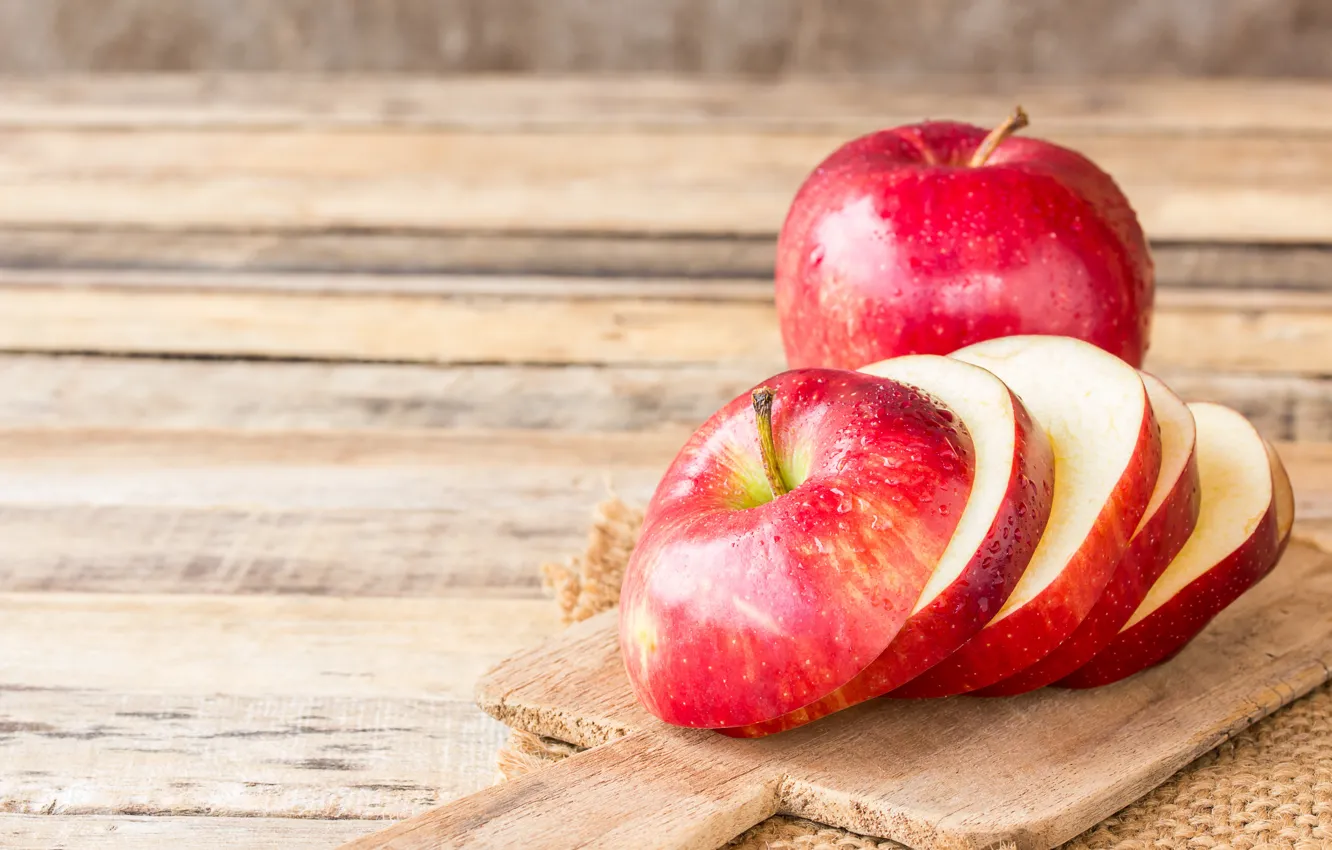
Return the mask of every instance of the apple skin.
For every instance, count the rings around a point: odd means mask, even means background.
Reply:
[[[1197,458],[1191,439],[1187,463],[1157,511],[1138,528],[1101,597],[1074,633],[1040,661],[995,685],[973,692],[977,696],[1008,696],[1028,692],[1051,684],[1081,668],[1113,640],[1144,598],[1152,585],[1179,552],[1197,525],[1201,498]]]
[[[1088,663],[1056,683],[1060,687],[1083,689],[1108,685],[1174,657],[1218,614],[1264,577],[1276,566],[1289,541],[1294,519],[1293,492],[1284,466],[1272,445],[1264,440],[1273,482],[1273,496],[1267,510],[1244,542],[1143,619],[1123,631]]]
[[[894,382],[860,373],[815,369],[786,372],[764,383],[774,394],[772,431],[789,493],[770,498],[749,393],[721,409],[692,436],[666,472],[647,508],[641,535],[627,568],[621,596],[620,637],[622,656],[635,694],[651,713],[674,725],[713,728],[764,722],[808,704],[842,686],[882,653],[906,620],[953,533],[969,494],[975,467],[972,440],[955,415],[920,392]]]
[[[1285,544],[1278,536],[1275,504],[1268,510],[1251,536],[1237,549],[1142,620],[1122,632],[1088,664],[1056,683],[1061,687],[1083,689],[1107,685],[1171,658],[1180,651],[1219,613],[1269,572],[1275,565]]]
[[[919,698],[951,696],[994,685],[1040,660],[1076,630],[1096,604],[1112,576],[1146,508],[1160,466],[1160,443],[1155,420],[1146,406],[1134,455],[1071,561],[1038,596],[1001,620],[1006,626],[983,629],[948,658],[890,694],[893,698]]]
[[[896,356],[917,353],[946,354],[973,343],[1000,336],[1028,334],[1067,335],[1088,341],[1138,367],[1147,348],[1154,294],[1154,271],[1143,232],[1129,203],[1111,178],[1080,154],[1048,142],[1019,136],[1006,138],[981,167],[966,165],[987,134],[986,129],[955,122],[928,122],[873,133],[847,143],[822,162],[799,189],[781,231],[776,264],[776,302],[789,366],[854,368]]]
[[[1003,606],[1029,561],[1049,517],[1055,464],[1049,440],[1014,395],[1014,462],[1006,496],[982,543],[959,576],[930,603],[908,619],[894,640],[874,662],[844,686],[812,704],[768,722],[742,727],[717,730],[732,737],[756,738],[795,728],[893,690],[943,660],[982,628],[992,614]]]

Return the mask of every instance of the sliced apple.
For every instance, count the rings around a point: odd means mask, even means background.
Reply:
[[[863,371],[917,388],[956,414],[972,437],[976,467],[972,488],[955,531],[902,629],[879,658],[849,682],[811,705],[764,723],[719,730],[734,737],[758,737],[796,727],[896,688],[948,656],[981,628],[1002,607],[1029,563],[1049,516],[1054,489],[1054,459],[1048,437],[1005,384],[988,371],[952,358],[929,355],[903,357],[868,366]]]
[[[1199,403],[1191,405],[1198,429],[1198,462],[1202,493],[1200,514],[1194,533],[1155,583],[1115,639],[1086,665],[1058,683],[1067,687],[1084,688],[1112,683],[1171,657],[1201,631],[1212,618],[1271,570],[1280,552],[1283,520],[1287,531],[1293,521],[1293,499],[1283,467],[1250,423],[1241,414],[1218,404]]]
[[[972,439],[954,412],[914,388],[856,371],[809,369],[781,373],[722,408],[687,441],[654,492],[621,586],[620,652],[630,684],[642,705],[661,720],[680,726],[723,728],[765,722],[807,705],[851,681],[890,645],[908,618],[954,535],[970,496],[975,467]]]
[[[1007,679],[975,693],[986,696],[1004,696],[1027,692],[1051,684],[1081,667],[1113,640],[1158,578],[1182,548],[1196,526],[1200,504],[1200,488],[1196,457],[1196,427],[1188,405],[1153,375],[1142,374],[1148,397],[1161,431],[1162,456],[1161,467],[1149,505],[1101,598],[1075,632],[1043,659]]]
[[[1095,605],[1109,581],[1150,501],[1161,461],[1160,435],[1139,371],[1090,344],[1067,337],[1019,336],[988,340],[950,355],[992,371],[1012,389],[1048,434],[1055,454],[1055,485],[1050,518],[1025,573],[1001,610],[953,655],[891,694],[900,697],[935,697],[974,691],[1002,680],[1043,658],[1077,629]]]
[[[1295,502],[1293,490],[1288,473],[1275,448],[1270,442],[1264,441],[1272,471],[1277,526],[1280,543],[1280,550],[1283,552],[1291,536],[1295,514]]]

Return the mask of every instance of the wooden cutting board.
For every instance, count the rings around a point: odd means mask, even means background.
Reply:
[[[513,727],[596,748],[424,814],[348,845],[346,850],[447,848],[711,850],[774,813],[787,813],[921,848],[988,848],[1007,842],[1043,850],[1068,840],[1152,789],[1197,756],[1332,677],[1332,557],[1296,542],[1270,577],[1224,613],[1175,660],[1127,680],[1092,692],[1050,689],[1009,699],[959,698],[924,701],[876,700],[795,731],[756,741],[729,739],[711,732],[672,728],[657,721],[635,704],[617,654],[614,612],[588,620],[545,644],[505,661],[479,684],[481,707]]]

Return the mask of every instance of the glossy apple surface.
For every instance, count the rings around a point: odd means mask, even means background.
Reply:
[[[1200,488],[1196,457],[1196,428],[1189,407],[1156,377],[1143,373],[1143,380],[1161,433],[1162,455],[1161,467],[1149,505],[1107,587],[1088,616],[1070,636],[1039,662],[1002,681],[976,693],[986,696],[1004,696],[1022,693],[1049,685],[1081,667],[1113,640],[1152,586],[1181,549],[1195,528],[1200,507]]]
[[[1293,499],[1277,496],[1278,489],[1290,490],[1282,467],[1272,465],[1266,444],[1243,415],[1218,404],[1191,404],[1198,430],[1198,464],[1202,491],[1201,508],[1195,531],[1155,583],[1113,642],[1080,669],[1059,682],[1063,686],[1081,688],[1099,686],[1120,680],[1174,655],[1207,625],[1211,619],[1272,569],[1279,554],[1282,537],[1278,514],[1288,510],[1293,519]]]
[[[943,403],[959,417],[973,440],[975,463],[974,482],[960,520],[940,560],[900,632],[875,661],[844,686],[812,704],[766,723],[719,731],[738,737],[757,737],[793,728],[897,688],[948,656],[973,635],[1001,608],[1026,568],[1047,521],[1054,490],[1054,458],[1048,438],[1009,389],[990,372],[955,359],[931,355],[902,357],[866,367],[864,371],[914,387]]]
[[[1055,488],[1049,521],[1025,572],[1003,608],[981,630],[952,655],[891,694],[898,697],[935,697],[969,692],[992,685],[1040,660],[1076,631],[1104,591],[1150,501],[1161,462],[1160,436],[1140,373],[1125,362],[1083,341],[1062,337],[1030,336],[989,340],[951,355],[991,371],[1009,386],[1049,435],[1055,458]]]
[[[990,131],[963,123],[928,122],[874,133],[847,143],[821,163],[800,188],[781,231],[776,266],[776,300],[788,362],[793,367],[821,366],[853,368],[903,354],[945,354],[979,341],[1009,335],[1044,334],[1077,336],[1139,367],[1147,347],[1154,292],[1154,273],[1143,233],[1127,200],[1111,178],[1080,154],[1042,140],[1010,136],[977,168],[968,164]]]
[[[727,405],[697,431],[670,466],[648,506],[641,534],[627,569],[621,599],[619,640],[633,691],[648,710],[671,724],[700,727],[742,726],[769,720],[811,703],[845,684],[883,652],[908,618],[959,523],[971,489],[974,467],[973,440],[955,415],[933,399],[899,383],[861,373],[815,369],[786,372],[765,383],[773,399],[771,417],[776,473],[786,493],[773,499],[749,394]]]

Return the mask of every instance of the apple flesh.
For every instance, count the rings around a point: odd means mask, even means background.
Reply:
[[[1155,376],[1142,374],[1151,406],[1161,431],[1162,461],[1150,503],[1107,587],[1092,610],[1076,631],[1039,662],[996,684],[975,693],[985,696],[1004,696],[1022,693],[1049,685],[1081,667],[1113,640],[1152,586],[1181,549],[1195,528],[1200,507],[1200,488],[1196,457],[1196,426],[1188,406]]]
[[[954,412],[970,434],[974,449],[976,476],[955,531],[903,627],[885,651],[850,682],[813,703],[765,723],[718,731],[737,737],[758,737],[794,728],[896,688],[942,660],[975,634],[1006,601],[1028,564],[1048,520],[1054,489],[1054,457],[1048,438],[1010,389],[990,372],[955,359],[931,355],[907,356],[866,367],[863,371],[916,388]]]
[[[1161,463],[1160,434],[1139,371],[1091,344],[1065,337],[1025,336],[991,340],[971,346],[951,356],[992,371],[1012,389],[1049,436],[1055,455],[1055,486],[1049,521],[1027,568],[1007,602],[980,631],[945,660],[892,693],[897,697],[936,697],[969,692],[995,684],[1042,659],[1078,629],[1104,591],[1150,501]]]
[[[1045,334],[1079,337],[1139,367],[1147,347],[1154,292],[1154,273],[1143,232],[1130,205],[1112,179],[1082,155],[1046,141],[1006,135],[959,122],[927,122],[873,133],[845,144],[821,163],[798,190],[780,234],[776,264],[776,302],[789,366],[854,368],[907,353],[945,354],[983,340],[1010,335]],[[988,140],[999,142],[988,155],[977,155]]]
[[[1295,502],[1292,484],[1286,469],[1275,447],[1265,439],[1264,443],[1267,451],[1272,473],[1275,509],[1280,549],[1278,556],[1283,553],[1292,533],[1295,514]]]
[[[670,466],[652,498],[623,583],[620,616],[620,649],[634,692],[648,710],[670,724],[710,728],[742,726],[767,721],[813,702],[847,683],[885,650],[905,623],[957,528],[971,489],[975,463],[972,437],[954,414],[932,398],[903,384],[861,373],[816,369],[791,371],[774,377],[754,399],[771,399],[771,416],[759,415],[747,394],[724,407],[693,435]],[[770,440],[760,437],[765,422],[770,422]]]
[[[1293,520],[1293,498],[1282,465],[1270,462],[1269,447],[1242,415],[1221,405],[1200,403],[1191,405],[1198,428],[1198,463],[1202,492],[1200,513],[1194,533],[1155,583],[1114,640],[1086,665],[1058,683],[1067,687],[1084,688],[1110,684],[1173,656],[1204,628],[1209,621],[1274,567],[1282,545],[1282,521],[1287,533]]]

